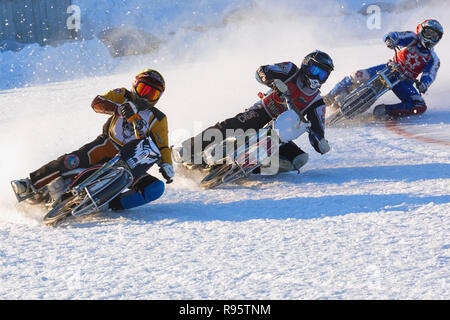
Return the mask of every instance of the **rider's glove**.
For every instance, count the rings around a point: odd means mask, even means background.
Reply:
[[[389,49],[393,49],[395,48],[397,44],[395,40],[388,36],[389,37],[386,37],[385,41],[386,45]]]
[[[160,169],[159,170],[160,172],[166,180],[166,183],[170,183],[174,180],[171,179],[174,177],[175,173],[172,165],[165,163],[164,163],[160,165]]]
[[[416,81],[415,84],[418,91],[422,94],[423,94],[427,91],[428,87],[426,84],[420,81]]]
[[[128,122],[132,121],[137,115],[137,114],[130,103],[128,102],[126,102],[119,107],[118,111],[121,116]]]
[[[318,153],[324,154],[330,151],[331,148],[330,147],[328,141],[324,138],[320,138],[311,130],[309,133],[309,139],[311,144]]]

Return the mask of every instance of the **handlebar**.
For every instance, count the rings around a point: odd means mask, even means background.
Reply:
[[[134,115],[127,120],[127,121],[132,123],[133,125],[135,136],[138,140],[142,139],[145,137],[145,133],[140,130],[137,124],[137,121],[141,119],[140,115],[138,113],[139,111],[135,104],[131,101],[126,101],[126,103],[128,103],[132,109],[134,113]]]
[[[400,49],[401,48],[397,46],[396,45],[393,49],[395,53],[394,60],[394,62],[398,64],[398,52]]]

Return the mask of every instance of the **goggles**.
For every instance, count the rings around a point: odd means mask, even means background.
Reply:
[[[144,98],[150,101],[152,101],[156,100],[160,97],[161,93],[161,91],[143,82],[139,81],[138,82],[135,86],[135,91],[138,96],[142,98]]]
[[[318,77],[320,81],[325,81],[328,77],[329,76],[328,72],[324,70],[317,66],[313,65],[309,67],[309,70],[308,70],[311,75],[316,76]]]
[[[422,33],[422,34],[425,38],[434,41],[432,42],[436,42],[440,40],[440,35],[437,31],[433,29],[428,27],[429,28],[423,28]]]

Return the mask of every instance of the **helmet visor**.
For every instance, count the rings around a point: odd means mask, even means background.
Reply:
[[[423,37],[427,39],[431,40],[434,42],[436,42],[440,40],[440,34],[435,30],[434,29],[425,27],[422,32]]]
[[[161,91],[143,82],[138,82],[135,88],[136,93],[139,97],[144,98],[150,101],[152,101],[156,100],[160,97],[161,93]]]
[[[311,75],[318,77],[319,80],[321,81],[325,81],[328,77],[329,76],[328,72],[315,65],[313,65],[309,67],[309,70],[308,70]]]

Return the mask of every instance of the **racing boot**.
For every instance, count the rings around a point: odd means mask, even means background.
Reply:
[[[36,189],[28,178],[24,178],[26,179],[15,180],[11,181],[11,185],[14,192],[19,203],[20,202],[25,200],[29,200],[32,201],[33,198],[37,195],[38,195],[37,189]]]
[[[300,168],[304,166],[307,162],[310,156],[306,153],[302,153],[298,155],[291,161],[287,159],[280,157],[280,172],[285,172],[292,171],[296,170],[296,171],[300,172]]]
[[[294,168],[294,170],[300,171],[300,168],[304,166],[308,161],[309,160],[309,156],[308,153],[302,153],[294,158],[292,162],[292,164]]]
[[[308,162],[309,157],[307,153],[301,153],[295,157],[292,161],[283,156],[279,156],[279,161],[278,166],[273,166],[272,163],[265,164],[253,171],[252,174],[259,174],[269,176],[275,175],[282,172],[296,171],[300,173],[300,168],[304,166]]]

